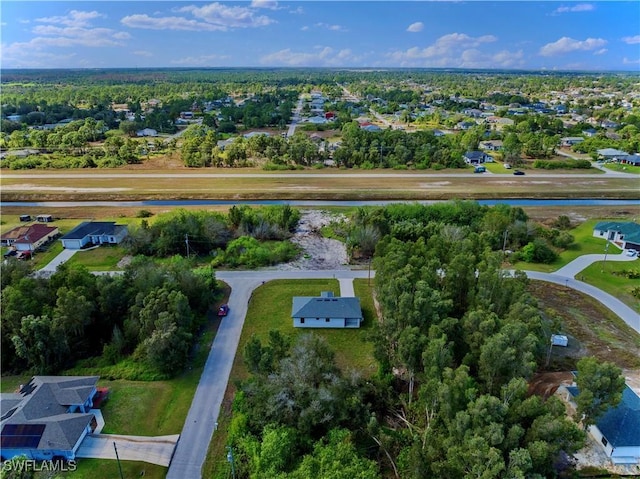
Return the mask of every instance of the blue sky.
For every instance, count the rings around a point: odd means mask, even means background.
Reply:
[[[422,67],[640,71],[640,2],[473,1],[459,2],[435,1],[322,1],[279,2],[267,0],[228,2],[159,1],[3,1],[0,7],[1,37],[0,63],[2,68],[203,67]]]

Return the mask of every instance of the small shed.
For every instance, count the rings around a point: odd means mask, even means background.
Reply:
[[[568,345],[568,338],[566,335],[554,334],[551,337],[551,344],[554,346],[558,346],[567,347]]]
[[[38,222],[45,223],[52,222],[54,221],[52,215],[45,214],[41,214],[36,216],[36,221]]]
[[[20,221],[23,222],[27,222],[31,221],[31,216],[29,215],[20,215],[19,218]]]

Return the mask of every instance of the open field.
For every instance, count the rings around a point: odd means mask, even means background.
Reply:
[[[640,336],[613,313],[592,298],[569,288],[544,282],[532,281],[528,288],[539,301],[543,310],[549,309],[562,321],[561,333],[570,335],[569,348],[557,347],[553,349],[551,368],[560,371],[572,370],[576,367],[577,360],[586,355],[591,355],[603,360],[610,361],[625,369],[640,369]]]
[[[496,174],[474,174],[466,170],[441,171],[432,173],[412,172],[396,172],[387,170],[355,171],[332,170],[329,174],[324,170],[287,173],[244,169],[231,173],[227,170],[210,169],[197,171],[169,170],[127,173],[121,170],[106,170],[92,173],[68,171],[64,173],[36,173],[4,174],[0,180],[3,201],[81,201],[98,200],[111,201],[163,199],[276,199],[373,200],[392,199],[405,200],[467,198],[636,198],[638,177],[609,175],[535,172],[522,177]]]

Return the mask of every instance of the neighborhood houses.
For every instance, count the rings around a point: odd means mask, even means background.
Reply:
[[[26,226],[19,226],[1,235],[0,241],[3,246],[9,246],[18,251],[34,251],[59,236],[59,229],[56,227],[36,223]]]

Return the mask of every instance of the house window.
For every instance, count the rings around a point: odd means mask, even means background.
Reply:
[[[325,322],[330,322],[330,318],[325,318]]]
[[[608,441],[607,440],[603,435],[601,441],[604,446],[606,447],[608,445]]]
[[[303,324],[304,324],[305,320],[305,318],[300,318],[300,323]]]

